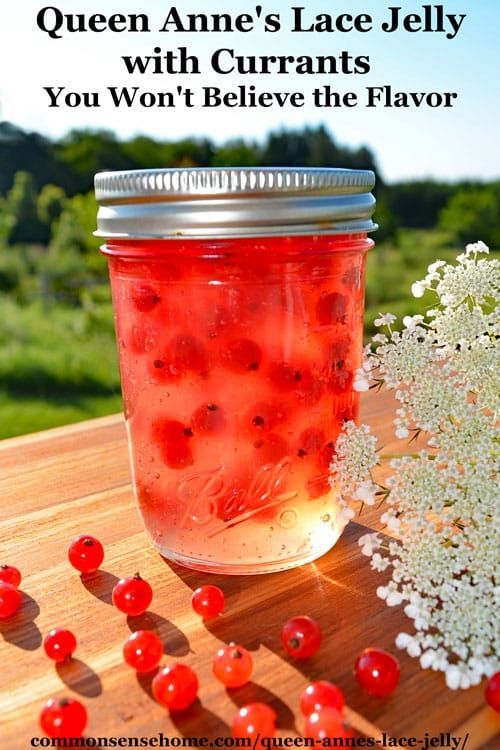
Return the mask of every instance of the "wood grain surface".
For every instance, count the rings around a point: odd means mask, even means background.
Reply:
[[[31,738],[41,735],[37,722],[39,711],[49,697],[75,696],[84,701],[89,713],[88,737],[152,737],[161,731],[167,736],[227,737],[237,706],[256,701],[268,702],[277,710],[280,736],[299,736],[303,726],[298,707],[299,695],[310,679],[331,679],[345,691],[349,718],[360,732],[380,738],[382,731],[394,739],[448,733],[465,740],[467,749],[500,747],[498,716],[484,704],[483,687],[453,693],[445,688],[442,675],[420,670],[418,662],[400,653],[402,677],[397,691],[387,700],[370,699],[359,690],[353,676],[353,663],[358,652],[370,644],[395,652],[394,637],[409,624],[399,608],[388,609],[374,594],[384,577],[372,572],[355,541],[367,528],[377,528],[377,511],[365,512],[352,523],[334,549],[315,563],[293,570],[265,576],[237,577],[207,576],[169,564],[148,543],[137,514],[131,488],[123,417],[114,416],[0,442],[0,561],[18,566],[23,573],[23,605],[17,616],[0,622],[0,750],[28,750]],[[151,698],[151,676],[138,677],[123,662],[121,648],[131,630],[152,627],[162,636],[166,663],[179,659],[193,666],[200,676],[200,700],[184,714],[171,715]],[[306,613],[318,619],[324,631],[324,644],[316,656],[305,662],[292,662],[281,649],[279,634],[282,623],[292,615]],[[255,668],[251,684],[229,692],[211,676],[211,660],[220,642],[237,641],[252,651]],[[150,611],[141,617],[128,619],[111,605],[111,589],[118,578],[138,571],[151,582],[155,592]],[[95,534],[105,544],[106,555],[101,572],[82,578],[67,563],[66,548],[72,537],[80,533]],[[222,586],[227,597],[226,612],[215,621],[204,624],[190,609],[190,592],[208,579]],[[364,419],[372,423],[387,453],[401,451],[401,444],[391,438],[393,406],[389,395],[365,396]],[[48,660],[41,646],[43,635],[55,626],[72,628],[79,643],[73,660],[58,667]],[[446,737],[437,746],[446,748]]]

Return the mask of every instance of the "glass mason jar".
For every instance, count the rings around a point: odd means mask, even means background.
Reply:
[[[366,234],[377,227],[372,223],[374,174],[367,171],[304,169],[190,169],[103,173],[96,175],[96,196],[100,205],[97,234],[106,240],[102,250],[109,262],[124,403],[136,497],[147,534],[165,557],[201,571],[248,574],[281,570],[312,561],[333,546],[345,526],[328,473],[335,442],[344,422],[358,419],[358,396],[352,389],[354,371],[360,366],[363,328],[365,256],[373,244]]]

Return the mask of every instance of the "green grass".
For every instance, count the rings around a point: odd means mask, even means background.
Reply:
[[[406,229],[399,232],[397,244],[387,242],[370,252],[367,263],[365,328],[368,335],[374,332],[373,322],[380,312],[391,312],[399,317],[425,312],[429,305],[428,298],[416,299],[411,296],[411,286],[413,282],[424,277],[428,266],[438,258],[451,263],[461,251],[460,247],[452,245],[447,234],[439,231],[411,230]]]
[[[70,399],[64,397],[59,404],[57,397],[45,398],[13,397],[8,392],[0,391],[0,439],[39,431],[96,417],[122,411],[122,401],[119,395],[104,396],[98,397],[84,395]]]
[[[60,306],[43,307],[39,302],[22,307],[3,294],[0,298],[0,438],[31,432],[121,410],[120,386],[110,301],[77,309]]]
[[[104,284],[83,297],[83,307],[74,307],[60,304],[42,305],[41,301],[22,305],[15,301],[13,294],[0,294],[0,438],[32,432],[122,410],[112,312],[108,285]],[[428,265],[438,258],[451,261],[461,250],[457,247],[453,248],[447,236],[437,231],[401,230],[397,244],[384,243],[370,252],[367,274],[367,300],[366,327],[367,333],[373,332],[373,321],[379,313],[390,311],[400,316],[424,311],[429,301],[412,299],[410,290],[412,282],[423,277]],[[23,278],[29,292],[37,287],[37,274]]]

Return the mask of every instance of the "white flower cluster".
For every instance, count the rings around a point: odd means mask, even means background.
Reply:
[[[496,310],[500,296],[500,262],[482,257],[489,249],[482,243],[469,245],[453,266],[440,261],[430,265],[426,279],[413,285],[412,292],[418,297],[429,291],[437,295],[437,303],[427,316],[405,317],[402,331],[393,331],[394,315],[383,315],[374,323],[387,331],[376,335],[365,352],[366,361],[356,375],[355,388],[365,390],[373,384],[394,389],[399,405],[394,427],[397,438],[420,436],[427,442],[425,450],[390,461],[391,476],[377,492],[386,501],[382,521],[397,540],[370,533],[360,538],[361,552],[371,558],[371,567],[379,572],[390,568],[391,579],[376,591],[388,606],[405,605],[405,614],[413,621],[414,633],[399,633],[395,644],[420,660],[421,667],[445,672],[448,688],[468,688],[499,669],[500,635],[496,614],[500,604],[500,588],[497,584],[500,561],[500,507],[497,494],[500,378],[500,327]],[[340,488],[344,501],[374,499],[377,488],[372,479],[372,470],[377,461],[373,437],[365,426],[357,428],[351,422],[337,441],[337,454],[331,466],[332,483]]]

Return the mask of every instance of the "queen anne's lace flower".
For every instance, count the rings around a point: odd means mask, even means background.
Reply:
[[[376,591],[389,607],[404,604],[405,615],[413,621],[415,633],[399,633],[395,644],[420,661],[422,667],[444,672],[448,688],[469,688],[499,669],[500,633],[495,616],[500,602],[498,579],[500,540],[500,513],[496,480],[498,469],[498,413],[500,394],[500,324],[497,312],[500,282],[500,262],[478,257],[489,252],[483,242],[469,244],[454,266],[439,260],[429,266],[426,278],[411,287],[416,297],[429,293],[437,294],[437,304],[424,316],[405,316],[402,331],[393,331],[394,316],[385,313],[376,322],[377,327],[386,326],[386,332],[375,335],[365,353],[365,362],[356,375],[357,390],[367,390],[371,382],[394,389],[399,406],[396,413],[395,434],[400,439],[421,435],[428,442],[425,450],[392,460],[386,486],[375,485],[372,472],[378,461],[375,440],[367,427],[348,423],[336,444],[337,452],[331,466],[333,484],[339,488],[346,518],[353,501],[373,504],[376,495],[386,502],[381,520],[392,538],[367,533],[358,540],[363,554],[371,558],[371,568],[380,572],[391,568],[391,579]]]

